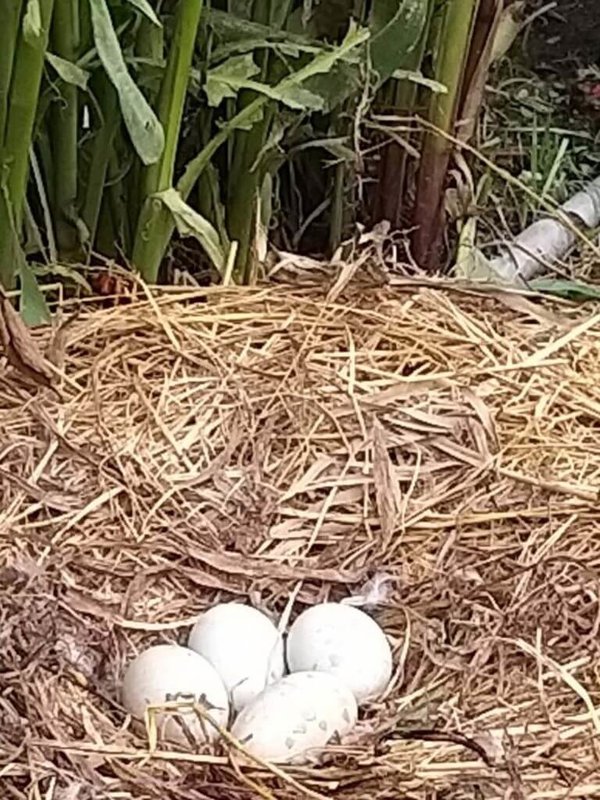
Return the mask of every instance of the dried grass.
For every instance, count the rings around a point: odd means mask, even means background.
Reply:
[[[2,798],[36,800],[251,798],[521,798],[552,800],[600,795],[599,626],[600,316],[561,305],[536,305],[518,295],[482,295],[407,283],[327,301],[320,289],[259,288],[167,293],[120,308],[86,312],[70,327],[62,398],[22,384],[10,367],[0,373],[0,721],[0,783]],[[276,774],[266,769],[237,770],[227,746],[210,753],[154,752],[132,731],[116,697],[123,663],[148,643],[183,639],[194,615],[220,598],[246,598],[278,616],[296,590],[295,611],[307,603],[366,592],[375,583],[381,596],[374,612],[395,644],[397,675],[385,699],[367,710],[356,741],[332,749],[323,765]]]

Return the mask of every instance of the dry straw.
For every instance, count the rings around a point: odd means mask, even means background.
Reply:
[[[7,364],[0,373],[0,796],[12,800],[175,800],[326,797],[382,800],[403,797],[568,799],[600,794],[599,726],[600,518],[597,501],[600,466],[600,324],[594,310],[536,304],[518,295],[465,292],[406,282],[398,287],[325,295],[318,287],[168,292],[112,309],[85,311],[69,327],[59,390],[36,386]],[[397,668],[386,698],[368,709],[353,741],[332,746],[323,763],[307,769],[239,768],[230,741],[203,753],[152,750],[132,729],[117,700],[122,664],[151,642],[183,640],[195,614],[221,598],[247,600],[279,616],[297,591],[293,613],[307,603],[364,594],[368,585],[379,587],[374,613],[394,642]],[[51,333],[35,334],[41,347]]]

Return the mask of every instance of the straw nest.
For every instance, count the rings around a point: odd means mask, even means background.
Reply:
[[[9,365],[0,372],[0,594],[0,782],[2,798],[21,800],[292,798],[586,798],[600,793],[599,591],[600,318],[566,306],[542,306],[513,295],[489,296],[406,284],[328,299],[320,289],[278,287],[155,295],[122,307],[85,312],[69,329],[60,395],[28,383]],[[193,616],[217,600],[241,598],[279,615],[293,598],[293,614],[308,603],[351,596],[365,600],[394,643],[396,672],[386,697],[366,710],[354,741],[331,748],[321,764],[282,771],[263,765],[241,771],[227,742],[209,752],[152,751],[133,730],[117,699],[124,662],[151,642],[184,640]],[[35,334],[41,347],[49,332]]]

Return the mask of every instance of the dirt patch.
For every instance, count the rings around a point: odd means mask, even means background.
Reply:
[[[600,0],[558,0],[556,8],[536,20],[529,35],[528,50],[533,65],[550,65],[555,66],[561,63],[568,69],[575,61],[585,65],[600,62]]]

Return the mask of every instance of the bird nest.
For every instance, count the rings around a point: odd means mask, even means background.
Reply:
[[[589,797],[600,793],[600,683],[600,512],[597,501],[600,464],[600,318],[566,305],[541,305],[516,294],[482,294],[409,283],[328,297],[320,288],[274,287],[141,294],[128,305],[84,312],[65,331],[64,365],[52,369],[54,388],[32,384],[15,358],[0,370],[0,787],[6,800],[177,800],[269,798],[537,798]],[[196,614],[219,600],[240,599],[278,616],[322,600],[351,598],[374,614],[394,646],[395,674],[385,696],[365,709],[352,741],[331,745],[318,764],[284,769],[260,763],[240,769],[231,740],[198,752],[153,748],[133,726],[118,702],[123,665],[143,648],[158,642],[184,641]],[[51,331],[41,329],[28,344],[43,350]]]

